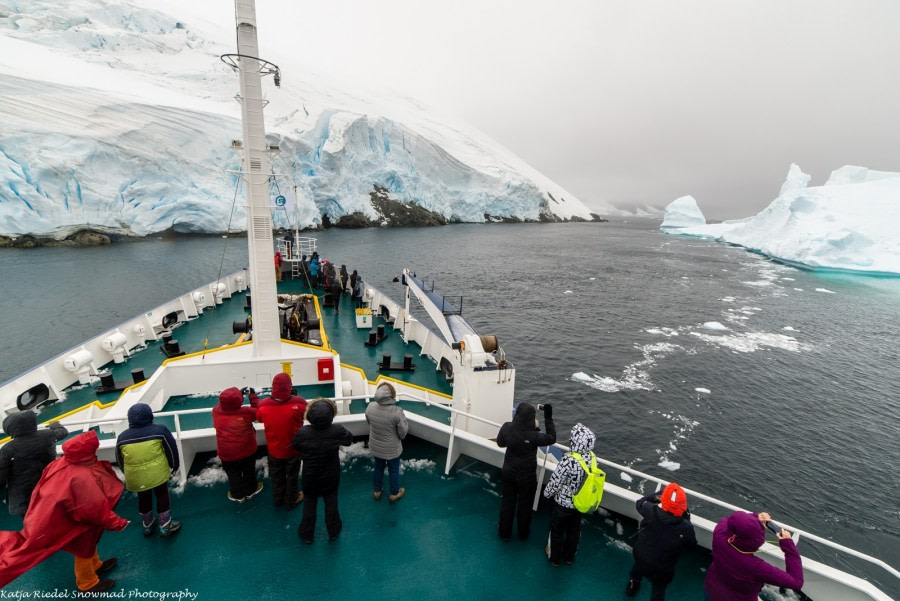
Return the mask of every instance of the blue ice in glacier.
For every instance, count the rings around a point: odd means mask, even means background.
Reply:
[[[241,137],[239,105],[234,101],[239,79],[217,56],[232,51],[233,33],[202,22],[190,23],[152,8],[95,0],[67,4],[49,0],[17,1],[0,16],[0,234],[53,234],[59,236],[84,226],[143,235],[172,228],[190,233],[246,229],[244,189],[238,189],[241,158],[230,142]],[[356,211],[375,219],[369,196],[375,185],[386,188],[393,199],[415,202],[452,220],[481,222],[487,214],[537,220],[542,213],[589,219],[592,213],[582,202],[488,137],[468,125],[437,119],[409,99],[350,92],[292,64],[289,56],[275,56],[284,76],[281,90],[264,83],[267,96],[266,119],[270,141],[280,144],[280,152],[272,157],[272,173],[279,174],[271,195],[297,192],[297,211],[274,213],[278,226],[316,226],[325,214],[333,219]],[[610,204],[599,212],[618,213]]]

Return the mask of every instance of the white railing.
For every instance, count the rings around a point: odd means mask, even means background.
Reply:
[[[459,416],[466,417],[499,428],[501,424],[440,403],[403,393],[398,395],[398,400],[424,404],[427,408],[432,406],[447,411],[451,416],[451,421],[447,453],[449,467],[457,434],[456,422]],[[900,579],[900,571],[883,561],[790,525],[781,523],[784,528],[839,552],[865,561],[884,570],[896,578]],[[156,412],[153,417],[173,417],[175,422],[175,439],[180,457],[184,457],[181,439],[181,427],[180,416],[195,414],[208,413],[213,410],[208,408]],[[670,482],[631,468],[597,457],[598,463],[646,480],[654,482],[661,486],[667,486]],[[685,492],[694,498],[703,500],[720,508],[732,511],[746,511],[745,509],[709,496],[695,490],[684,488]],[[66,422],[65,426],[94,426],[104,423],[115,423],[123,420],[100,417],[81,421]],[[329,397],[334,401],[347,401],[347,414],[352,400],[365,400],[370,403],[373,394],[336,397]],[[546,474],[548,460],[551,454],[546,451],[541,465],[538,482],[542,482]],[[180,467],[180,475],[182,482],[186,481],[188,468],[182,460]],[[564,452],[570,451],[569,447],[555,442],[553,446]],[[534,509],[536,509],[540,493],[540,485],[535,495]]]

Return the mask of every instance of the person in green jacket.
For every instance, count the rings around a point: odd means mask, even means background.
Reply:
[[[116,446],[116,459],[125,476],[125,485],[126,489],[137,494],[145,537],[152,535],[156,522],[153,513],[153,498],[155,494],[159,521],[160,535],[165,538],[178,531],[182,525],[171,518],[168,484],[172,473],[179,468],[179,456],[175,441],[169,429],[162,425],[153,423],[153,412],[148,404],[138,403],[129,408],[128,413],[129,428],[119,435]]]

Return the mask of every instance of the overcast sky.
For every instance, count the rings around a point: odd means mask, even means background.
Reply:
[[[261,50],[273,47],[272,37],[295,58],[336,79],[374,83],[455,114],[485,132],[587,203],[606,200],[622,208],[649,205],[661,208],[679,196],[692,194],[708,218],[735,218],[756,214],[776,196],[792,161],[812,176],[812,185],[822,184],[831,171],[847,164],[900,172],[900,2],[893,0],[616,1],[598,0],[455,0],[451,3],[420,0],[257,0]],[[228,0],[190,0],[209,9],[208,17],[233,27],[233,3]]]

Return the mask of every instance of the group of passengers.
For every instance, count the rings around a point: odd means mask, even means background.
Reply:
[[[753,555],[765,541],[766,524],[772,520],[768,513],[751,513],[736,511],[718,523],[713,533],[712,560],[705,579],[705,600],[710,601],[756,601],[764,583],[798,591],[804,583],[800,555],[789,532],[779,528],[776,537],[785,557],[786,570],[782,570]],[[661,493],[651,493],[636,500],[636,508],[641,517],[633,552],[633,563],[624,592],[629,598],[636,595],[644,578],[651,582],[650,601],[663,601],[667,587],[673,579],[679,555],[697,545],[685,491],[675,482],[668,484]],[[517,406],[512,421],[503,424],[496,439],[499,446],[506,448],[501,474],[502,498],[497,530],[502,541],[510,541],[515,517],[519,539],[527,540],[530,534],[532,515],[531,506],[537,491],[537,451],[557,442],[551,404],[540,405],[544,415],[545,431],[540,430],[534,405],[523,402]],[[571,430],[569,445],[571,450],[560,459],[542,495],[553,501],[549,541],[546,550],[550,565],[573,564],[579,543],[582,517],[575,500],[588,480],[590,469],[596,465],[593,450],[596,438],[591,430],[578,422]]]
[[[354,308],[362,308],[364,299],[365,285],[362,278],[356,269],[349,273],[346,265],[341,265],[339,269],[332,263],[326,259],[319,257],[318,253],[314,251],[310,257],[302,255],[300,262],[301,279],[306,282],[310,289],[323,289],[327,296],[325,305],[334,307],[335,313],[339,313],[342,296],[346,294],[350,295]],[[279,259],[275,259],[278,266],[280,274],[280,266]]]
[[[25,516],[21,532],[0,532],[0,588],[60,549],[74,554],[77,587],[80,591],[100,592],[112,589],[116,580],[99,578],[117,565],[116,557],[101,561],[96,548],[103,530],[123,530],[130,522],[113,512],[124,488],[108,462],[96,459],[99,441],[93,429],[63,443],[63,457],[56,459],[56,442],[69,435],[56,421],[46,430],[38,430],[34,412],[24,411],[5,418],[3,428],[13,439],[0,449],[0,487],[8,486],[9,512]],[[261,493],[264,484],[257,479],[255,421],[263,424],[273,502],[290,510],[305,505],[297,533],[306,544],[313,544],[319,497],[323,500],[328,541],[336,541],[343,527],[338,508],[340,469],[339,447],[352,444],[352,433],[333,421],[338,411],[333,400],[320,397],[309,402],[294,393],[290,375],[280,372],[273,379],[270,397],[260,400],[253,388],[223,390],[212,413],[217,439],[217,453],[229,482],[228,499],[241,504]],[[720,521],[713,532],[712,563],[706,575],[705,598],[710,601],[755,601],[764,583],[799,590],[803,583],[801,559],[789,532],[782,529],[775,535],[785,556],[786,570],[781,570],[753,555],[763,545],[769,514],[737,511]],[[152,408],[139,402],[128,409],[129,428],[117,438],[115,453],[128,490],[137,494],[144,536],[151,536],[158,521],[160,535],[166,538],[179,531],[181,524],[171,518],[168,486],[171,476],[179,467],[179,453],[169,429],[153,422]],[[647,494],[635,502],[641,518],[625,595],[635,596],[644,577],[652,583],[651,601],[663,601],[680,554],[697,544],[684,489],[672,482],[660,493]],[[557,442],[551,404],[541,405],[546,431],[540,431],[534,405],[520,402],[511,421],[502,425],[495,441],[506,450],[501,472],[502,498],[497,530],[501,540],[509,542],[515,521],[519,540],[529,539],[532,519],[531,505],[538,489],[537,451]],[[547,555],[551,565],[573,564],[579,544],[582,515],[577,502],[596,462],[594,433],[580,422],[571,429],[570,451],[561,457],[542,495],[553,502]],[[364,415],[370,426],[369,447],[374,458],[373,499],[382,499],[385,467],[389,474],[389,501],[396,502],[406,494],[399,477],[403,441],[409,426],[391,383],[378,385]],[[155,496],[158,516],[152,511]]]

